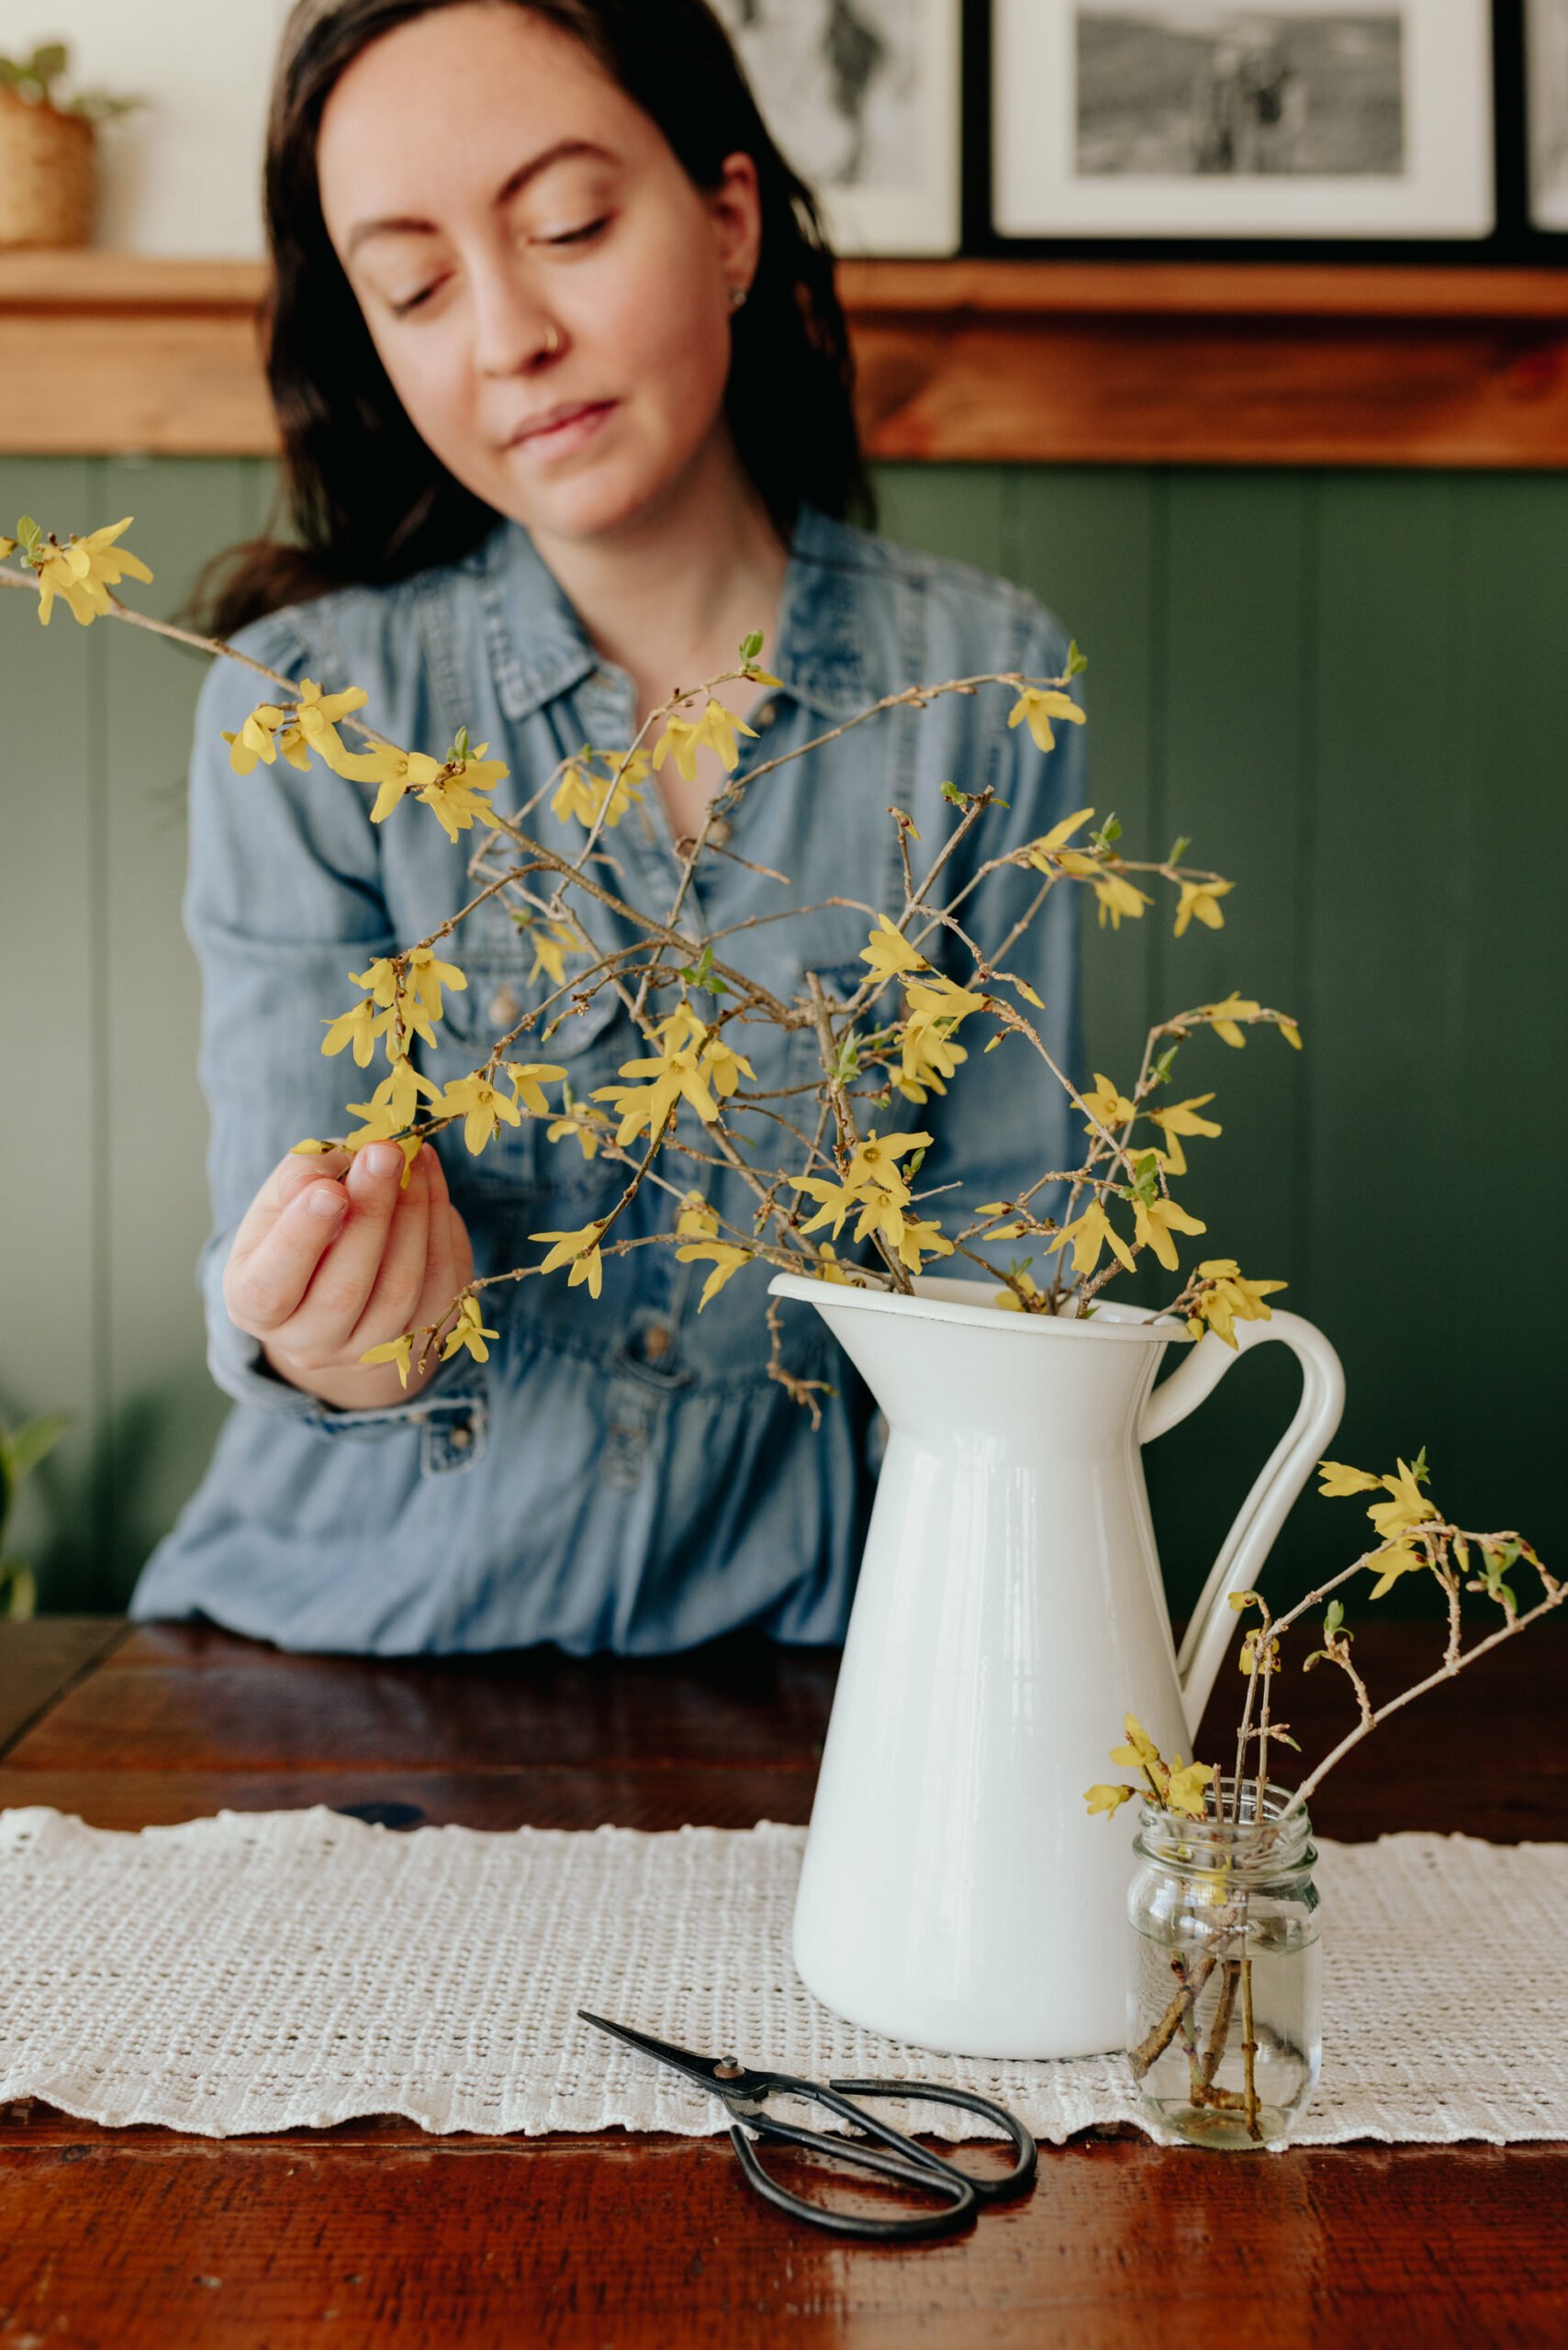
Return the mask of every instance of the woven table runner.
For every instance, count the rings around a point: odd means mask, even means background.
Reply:
[[[581,2006],[680,2044],[801,2075],[931,2078],[1000,2099],[1054,2143],[1090,2125],[1129,2121],[1148,2132],[1124,2056],[1062,2062],[987,2061],[933,2054],[849,2025],[812,1999],[790,1964],[790,1929],[804,1830],[477,1833],[455,1826],[396,1834],[321,1809],[211,1818],[130,1835],[99,1830],[40,1807],[0,1813],[0,2104],[31,2097],[106,2125],[158,2124],[219,2138],[395,2113],[437,2133],[661,2131],[699,2136],[724,2126],[718,2105],[576,2021]],[[1466,1838],[1406,1833],[1367,1845],[1322,1844],[1325,2078],[1294,2143],[1568,2138],[1568,1844],[1500,1847]],[[906,2125],[941,2135],[975,2134],[973,2120],[912,2103]]]

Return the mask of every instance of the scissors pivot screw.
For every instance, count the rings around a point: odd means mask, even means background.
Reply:
[[[725,2080],[733,2080],[742,2077],[745,2070],[733,2056],[727,2056],[713,2066],[714,2078]]]

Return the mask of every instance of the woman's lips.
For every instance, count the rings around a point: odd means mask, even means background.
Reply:
[[[571,453],[589,441],[617,404],[611,399],[597,401],[579,401],[562,404],[518,428],[508,442],[509,448],[523,448],[533,457],[553,460]]]

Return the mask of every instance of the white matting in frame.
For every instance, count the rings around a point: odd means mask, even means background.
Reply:
[[[960,0],[712,0],[744,64],[765,118],[785,156],[817,194],[834,250],[846,255],[948,254],[959,242]]]
[[[1020,236],[1280,238],[1482,238],[1495,226],[1489,0],[1255,0],[1255,5],[1202,6],[1195,0],[995,0],[993,210],[999,233]]]
[[[1527,73],[1529,102],[1531,219],[1536,228],[1555,231],[1568,230],[1568,0],[1529,0],[1527,17]]]

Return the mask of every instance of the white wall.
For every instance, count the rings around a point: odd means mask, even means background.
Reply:
[[[66,39],[80,84],[147,96],[147,106],[100,131],[103,196],[95,241],[100,245],[158,253],[252,255],[262,252],[259,178],[273,52],[291,0],[0,0],[0,50],[14,56],[43,39]]]

